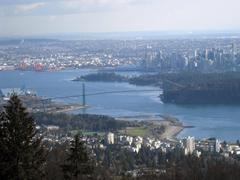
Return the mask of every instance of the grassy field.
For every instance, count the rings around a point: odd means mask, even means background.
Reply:
[[[140,126],[142,127],[132,127],[126,128],[123,132],[123,133],[128,135],[131,136],[143,136],[143,137],[147,135],[149,132],[149,128],[144,126]]]

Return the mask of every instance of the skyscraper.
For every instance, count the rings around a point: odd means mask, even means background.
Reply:
[[[114,133],[109,132],[109,133],[106,134],[106,143],[109,144],[114,144]]]
[[[219,140],[217,139],[216,138],[215,143],[214,148],[215,146],[215,152],[219,153],[220,151],[221,145]]]
[[[183,144],[184,142],[185,151],[186,156],[188,154],[192,154],[195,149],[195,138],[193,137],[189,137],[191,136],[187,137],[188,138],[184,139]]]

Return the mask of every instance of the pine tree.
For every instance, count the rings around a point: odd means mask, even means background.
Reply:
[[[93,167],[87,152],[87,150],[85,146],[84,141],[81,140],[82,136],[81,134],[78,134],[74,136],[74,140],[71,143],[68,156],[66,160],[66,162],[62,167],[64,174],[65,179],[85,179],[89,178],[93,170]]]
[[[34,119],[30,116],[26,109],[22,104],[20,100],[16,95],[12,95],[7,105],[3,109],[0,116],[0,175],[1,179],[39,179],[43,176],[44,156],[44,150],[41,143],[41,138],[37,136]]]

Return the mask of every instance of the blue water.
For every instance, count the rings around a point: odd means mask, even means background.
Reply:
[[[190,135],[198,138],[215,137],[225,140],[229,140],[234,141],[240,138],[240,105],[214,105],[210,106],[202,105],[185,105],[163,104],[158,97],[160,92],[136,92],[134,93],[129,93],[107,94],[96,96],[90,96],[86,98],[87,104],[91,107],[86,110],[87,113],[102,114],[110,115],[116,117],[120,116],[139,115],[150,115],[154,114],[171,115],[178,118],[187,125],[195,126],[196,128],[186,129],[178,136],[183,137]],[[74,77],[94,72],[96,70],[63,70],[65,71],[47,72],[33,72],[11,71],[4,71],[0,72],[0,88],[12,88],[21,87],[24,85],[28,88],[36,90],[38,95],[46,97],[58,97],[72,95],[82,94],[82,84],[79,82],[75,82],[71,81]],[[159,88],[134,86],[127,83],[114,83],[92,82],[86,82],[86,93],[90,93],[107,91],[132,90],[144,90],[154,89],[158,90]],[[81,97],[77,98],[65,99],[58,99],[57,101],[77,102],[81,103]]]

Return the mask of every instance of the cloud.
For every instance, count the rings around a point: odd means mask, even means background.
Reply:
[[[121,11],[132,7],[138,7],[141,5],[150,4],[155,1],[153,0],[63,0],[58,2],[58,12],[64,12],[59,14],[69,14],[88,13],[107,12],[111,11],[114,12],[121,10]]]
[[[18,12],[22,12],[31,11],[35,9],[39,8],[46,5],[46,3],[44,2],[35,2],[37,3],[24,4],[20,4],[16,5],[16,11]]]
[[[3,5],[11,5],[26,4],[30,4],[42,2],[41,0],[0,0],[0,4]],[[46,2],[47,2],[47,0],[43,0]]]
[[[97,5],[102,4],[121,4],[136,3],[141,3],[143,1],[153,1],[151,0],[0,0],[0,4],[5,5],[9,5],[26,4],[30,4],[42,2],[49,3],[55,2],[54,3],[64,2],[71,3],[88,4],[93,4]]]
[[[17,16],[24,15],[22,16],[37,15],[46,15],[69,14],[88,13],[99,12],[103,12],[114,11],[134,6],[142,5],[143,3],[150,4],[155,0],[0,0],[0,16]]]
[[[140,4],[144,1],[147,1],[145,0],[111,0],[65,0],[61,2],[65,5],[66,8],[71,8],[75,9],[80,7],[83,8],[89,8],[96,9],[100,7],[111,8],[121,7],[123,6],[135,4]]]

